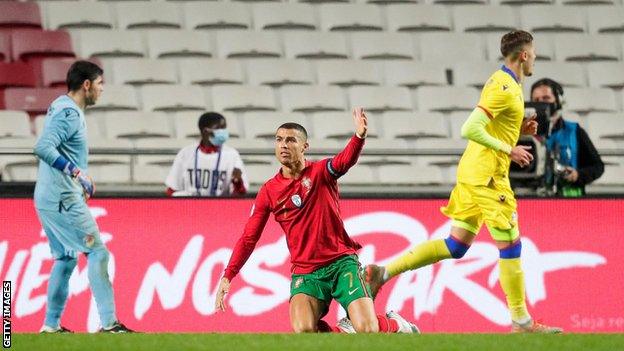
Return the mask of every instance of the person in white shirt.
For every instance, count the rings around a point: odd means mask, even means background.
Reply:
[[[207,196],[214,197],[237,196],[246,194],[249,184],[242,160],[237,150],[225,144],[229,136],[225,117],[219,113],[208,112],[201,115],[198,122],[198,126],[201,134],[201,139],[198,143],[194,143],[183,148],[177,154],[165,183],[167,187],[166,193],[170,196]]]

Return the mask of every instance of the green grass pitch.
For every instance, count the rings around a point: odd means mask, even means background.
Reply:
[[[364,335],[314,334],[299,335],[289,334],[146,334],[124,335],[72,334],[59,335],[13,334],[11,350],[41,350],[50,351],[73,350],[89,351],[104,350],[232,350],[238,351],[265,350],[323,351],[330,350],[348,351],[353,350],[385,350],[410,351],[462,350],[479,351],[485,350],[522,351],[545,350],[553,351],[566,350],[622,350],[624,343],[624,334],[578,334],[542,335],[480,334],[440,334],[406,335],[370,334]]]

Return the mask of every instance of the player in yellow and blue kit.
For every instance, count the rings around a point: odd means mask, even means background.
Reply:
[[[533,321],[526,308],[524,277],[520,261],[521,247],[517,220],[516,201],[508,178],[510,162],[514,161],[523,167],[529,165],[533,158],[527,146],[516,145],[520,134],[536,134],[537,122],[532,118],[524,119],[524,101],[521,84],[523,76],[531,76],[536,55],[531,34],[520,30],[505,34],[501,40],[501,51],[505,61],[504,65],[489,78],[482,91],[479,103],[462,127],[462,137],[470,140],[457,168],[457,183],[451,194],[448,205],[440,210],[452,220],[451,234],[445,239],[427,241],[415,247],[385,267],[370,265],[366,268],[368,281],[374,294],[378,291],[382,284],[394,276],[406,271],[416,269],[449,258],[461,258],[468,250],[484,222],[499,249],[500,284],[505,294],[511,314],[513,332],[559,333],[562,329],[547,326]]]
[[[112,287],[108,273],[109,252],[101,240],[98,227],[86,204],[86,200],[93,195],[95,189],[93,181],[86,174],[88,162],[87,130],[83,111],[87,106],[95,104],[103,90],[102,69],[93,63],[85,61],[77,61],[70,68],[67,75],[68,94],[59,97],[50,105],[45,119],[43,131],[33,150],[40,160],[34,197],[37,213],[49,242],[54,261],[48,284],[46,314],[41,333],[55,333],[72,332],[60,325],[60,319],[68,296],[69,280],[77,262],[77,253],[82,252],[87,256],[89,283],[98,308],[102,328],[100,332],[123,333],[132,331],[117,321]]]

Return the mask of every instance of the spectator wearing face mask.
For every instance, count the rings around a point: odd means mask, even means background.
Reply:
[[[549,103],[553,112],[549,120],[550,124],[548,137],[546,143],[547,149],[556,161],[552,171],[557,194],[566,197],[577,197],[585,195],[585,186],[600,177],[604,171],[604,165],[596,149],[585,130],[576,122],[565,120],[562,113],[562,106],[563,88],[554,80],[544,78],[534,83],[531,88],[531,101]]]
[[[223,115],[213,112],[208,112],[201,115],[198,122],[198,127],[202,138],[198,143],[194,143],[183,148],[177,154],[165,183],[167,187],[166,193],[170,196],[207,196],[214,197],[237,196],[246,194],[249,184],[242,160],[237,150],[225,144],[229,136],[226,119]]]

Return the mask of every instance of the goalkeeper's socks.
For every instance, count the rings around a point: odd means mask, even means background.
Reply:
[[[522,268],[520,256],[521,250],[521,241],[517,242],[504,249],[500,250],[499,268],[500,272],[500,284],[505,294],[508,307],[510,311],[512,320],[521,324],[531,319],[527,309],[525,299],[525,285],[524,276]]]
[[[393,319],[383,315],[377,315],[378,322],[379,326],[379,332],[382,333],[397,333],[399,330],[399,326],[397,321]]]
[[[403,272],[416,269],[439,261],[445,259],[453,257],[447,242],[449,240],[436,239],[438,240],[431,240],[418,245],[400,257],[393,261],[385,267],[386,273],[385,271],[384,280],[387,280]],[[455,239],[450,239],[452,244],[458,241]],[[468,246],[462,243],[467,250]]]

